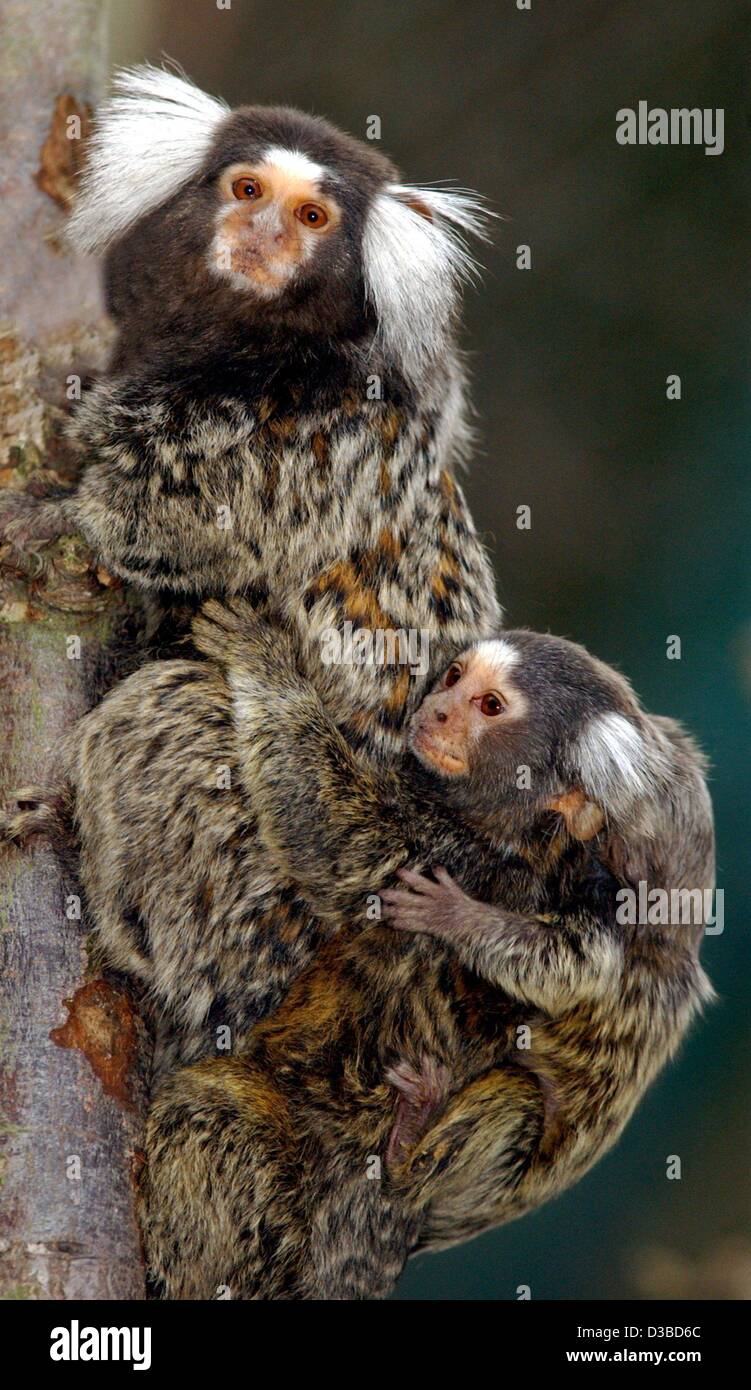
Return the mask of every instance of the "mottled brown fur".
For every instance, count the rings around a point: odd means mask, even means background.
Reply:
[[[355,757],[327,716],[311,686],[301,680],[280,636],[257,627],[241,608],[223,612],[215,604],[196,626],[199,646],[226,659],[233,690],[240,773],[249,790],[268,851],[293,870],[298,891],[322,920],[340,929],[293,984],[278,1009],[255,1027],[242,1057],[207,1062],[174,1075],[160,1092],[150,1117],[143,1225],[156,1288],[169,1297],[210,1297],[224,1284],[239,1298],[379,1297],[388,1292],[410,1250],[453,1242],[524,1213],[574,1181],[614,1142],[651,1079],[674,1051],[700,1003],[712,993],[697,960],[699,929],[620,926],[615,919],[615,892],[641,875],[653,886],[710,886],[714,875],[711,813],[696,749],[676,724],[639,715],[661,751],[666,789],[656,833],[614,825],[586,844],[570,838],[562,816],[551,814],[516,833],[507,819],[500,840],[476,829],[413,763],[400,772],[376,772]],[[421,870],[439,859],[480,905],[493,904],[507,947],[492,959],[458,928],[440,940],[367,921],[368,896],[386,886],[400,864]],[[386,1163],[397,1098],[386,1076],[404,1060],[418,1073],[425,1055],[437,1060],[451,1079],[452,1100],[402,1165]],[[532,1049],[519,1050],[517,1028],[531,1027]],[[627,709],[636,708],[625,683],[612,676]],[[381,1159],[380,1177],[372,1177],[373,1156]]]
[[[435,670],[451,649],[494,629],[499,615],[490,564],[451,474],[468,448],[463,371],[452,338],[457,284],[446,278],[435,341],[409,370],[383,329],[376,300],[365,292],[364,239],[374,204],[398,175],[386,157],[319,120],[285,109],[245,108],[221,120],[199,171],[171,198],[124,229],[108,248],[104,281],[119,336],[109,373],[84,395],[72,427],[86,462],[76,492],[62,504],[61,523],[80,529],[109,571],[139,587],[180,622],[204,595],[245,594],[294,635],[301,663],[350,742],[377,760],[400,751],[403,727],[429,679],[401,664],[323,664],[320,647],[327,631],[345,624],[424,633]],[[253,813],[236,778],[224,677],[204,664],[180,660],[139,670],[82,723],[72,739],[68,769],[75,792],[82,886],[110,962],[134,973],[150,989],[164,1026],[175,1029],[185,1058],[213,1052],[221,1025],[235,1038],[277,1002],[288,982],[308,961],[326,932],[271,863],[255,837]],[[300,152],[324,169],[323,186],[341,207],[341,219],[283,293],[266,300],[214,273],[206,257],[227,195],[226,169],[261,157],[269,145]],[[144,98],[160,79],[147,73],[137,84]],[[161,625],[154,639],[157,651],[173,650]]]
[[[546,812],[527,825],[482,763],[450,792],[411,760],[398,770],[379,769],[349,747],[298,670],[289,637],[260,625],[246,604],[209,605],[195,625],[195,641],[209,661],[154,664],[137,673],[82,724],[70,754],[89,892],[102,882],[106,896],[90,900],[116,963],[148,980],[176,1031],[217,1047],[213,1029],[229,1023],[232,1057],[220,1055],[170,1076],[151,1111],[143,1198],[144,1229],[155,1288],[167,1297],[211,1297],[223,1285],[242,1298],[378,1297],[388,1293],[410,1250],[455,1242],[531,1209],[577,1179],[616,1138],[652,1078],[673,1052],[709,988],[697,960],[701,928],[625,927],[615,922],[615,893],[620,885],[709,887],[714,877],[711,811],[695,746],[673,721],[643,716],[624,682],[593,662],[593,678],[643,727],[661,761],[649,799],[587,841],[572,840],[563,815]],[[423,873],[439,860],[470,896],[430,902],[431,936],[398,931],[372,920],[374,893],[387,900],[394,874],[406,865]],[[450,1095],[443,1113],[406,1155],[390,1142],[401,1102],[389,1080],[396,1068],[424,1069],[425,1057],[440,1069]],[[272,861],[295,887],[265,899],[262,878]],[[31,807],[18,816],[17,831],[46,829],[43,810]],[[119,934],[126,901],[140,911]],[[230,784],[217,787],[217,764],[231,768]],[[521,1027],[531,1029],[531,1048],[517,1046]],[[509,641],[535,645],[531,635],[507,634]],[[107,829],[99,837],[90,803]]]
[[[623,1001],[615,1015],[592,998],[565,1013],[532,1012],[536,1066],[526,1069],[513,1058],[514,1029],[530,1008],[443,945],[363,922],[362,901],[405,863],[423,869],[438,854],[470,892],[555,934],[570,886],[588,884],[596,901],[568,909],[567,929],[586,934],[601,931],[603,882],[628,877],[632,845],[610,845],[610,868],[548,824],[542,878],[540,842],[507,834],[502,845],[441,804],[430,784],[377,771],[403,748],[403,731],[427,684],[400,666],[323,665],[321,636],[345,623],[428,633],[433,674],[451,652],[495,630],[498,614],[489,565],[452,474],[467,445],[462,369],[451,341],[453,287],[433,295],[436,331],[416,354],[404,331],[405,303],[385,335],[362,263],[363,236],[376,198],[397,176],[383,157],[298,112],[251,108],[222,120],[200,170],[180,191],[127,227],[107,255],[107,296],[120,333],[109,375],[85,395],[74,426],[87,463],[74,497],[38,517],[37,536],[69,524],[81,529],[108,569],[166,602],[245,594],[292,635],[301,674],[284,691],[292,716],[278,747],[276,780],[261,788],[259,766],[271,762],[280,662],[267,659],[249,626],[233,647],[232,624],[198,628],[199,645],[214,661],[153,663],[122,684],[74,733],[67,759],[86,899],[109,960],[147,984],[176,1055],[194,1059],[228,1044],[244,1053],[203,1062],[169,1080],[151,1116],[144,1225],[155,1279],[168,1296],[210,1296],[221,1283],[243,1297],[375,1296],[388,1290],[410,1248],[455,1239],[519,1212],[575,1177],[617,1133],[649,1078],[674,1046],[702,991],[694,949],[629,937]],[[314,271],[274,301],[255,302],[212,273],[207,258],[223,171],[271,145],[300,149],[327,168],[344,215]],[[424,1055],[439,1059],[457,1097],[415,1149],[405,1170],[365,1179],[367,1155],[385,1155],[395,1113],[388,1069],[405,1061],[418,1070]],[[661,870],[671,884],[686,868],[685,844],[700,845],[693,883],[707,880],[711,842],[699,793],[671,809]],[[550,1158],[544,1082],[548,1064],[566,1122]],[[242,726],[249,689],[269,728]],[[45,812],[28,810],[9,831],[45,828]]]

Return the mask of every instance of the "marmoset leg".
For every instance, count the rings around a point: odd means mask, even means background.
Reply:
[[[167,1299],[289,1299],[302,1297],[299,1275],[306,1234],[300,1178],[300,1157],[287,1104],[263,1070],[237,1060],[216,1060],[176,1072],[158,1094],[149,1116],[146,1141],[147,1163],[141,1186],[142,1226],[150,1276],[155,1293]]]
[[[418,1238],[423,1219],[422,1206],[406,1201],[393,1186],[385,1165],[373,1172],[375,1155],[356,1172],[350,1161],[337,1160],[326,1165],[320,1176],[320,1184],[312,1217],[310,1258],[303,1284],[306,1298],[332,1300],[369,1300],[385,1298],[391,1292]]]
[[[421,1203],[406,1202],[393,1190],[385,1166],[372,1162],[379,1156],[327,1151],[325,1139],[301,1138],[294,1109],[261,1068],[238,1060],[204,1062],[174,1074],[156,1097],[147,1126],[147,1164],[142,1184],[142,1224],[152,1286],[159,1296],[170,1299],[305,1299],[348,1300],[386,1297],[393,1286],[417,1238],[422,1219]]]
[[[451,1099],[443,1115],[415,1147],[404,1168],[400,1186],[406,1200],[426,1213],[419,1240],[419,1249],[464,1240],[521,1213],[517,1199],[519,1186],[537,1155],[545,1132],[545,1099],[535,1076],[511,1065],[488,1072]]]
[[[396,1089],[398,1096],[396,1114],[387,1149],[387,1162],[392,1166],[406,1160],[410,1151],[429,1130],[445,1107],[450,1090],[450,1070],[432,1056],[424,1055],[418,1070],[405,1058],[386,1072],[386,1080]]]

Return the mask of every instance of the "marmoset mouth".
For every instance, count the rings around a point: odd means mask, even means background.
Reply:
[[[262,251],[250,245],[245,247],[241,245],[233,248],[231,255],[232,268],[235,272],[247,275],[251,278],[258,280],[261,284],[279,286],[288,278],[287,268],[274,269],[274,260]]]
[[[408,743],[410,749],[420,761],[430,768],[439,770],[445,774],[456,776],[468,772],[466,760],[457,755],[442,741],[431,737],[418,726],[410,731]]]

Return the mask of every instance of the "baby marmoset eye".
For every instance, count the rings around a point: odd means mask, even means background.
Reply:
[[[505,703],[502,698],[497,692],[491,690],[478,693],[478,681],[475,680],[469,697],[485,717],[494,717],[502,713],[506,707]],[[463,668],[458,662],[452,662],[442,679],[442,685],[447,689],[454,687],[462,680]],[[445,714],[438,716],[443,722],[446,718]]]
[[[502,713],[505,707],[500,698],[494,692],[487,692],[479,698],[480,710],[485,717],[496,717]]]

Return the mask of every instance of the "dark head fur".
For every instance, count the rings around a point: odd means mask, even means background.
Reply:
[[[115,95],[101,111],[70,233],[73,244],[83,251],[106,252],[107,303],[121,330],[120,358],[150,357],[163,353],[187,359],[256,342],[266,352],[275,345],[290,352],[297,342],[344,341],[369,351],[373,346],[414,381],[441,352],[453,322],[459,278],[471,267],[461,233],[481,233],[481,211],[476,199],[463,193],[403,186],[392,163],[378,150],[336,130],[324,120],[287,108],[242,107],[232,112],[175,73],[144,67],[116,75]],[[304,158],[320,170],[320,188],[336,197],[342,208],[341,224],[278,296],[262,301],[217,272],[208,257],[218,214],[218,178],[230,165],[262,159],[271,149]]]

